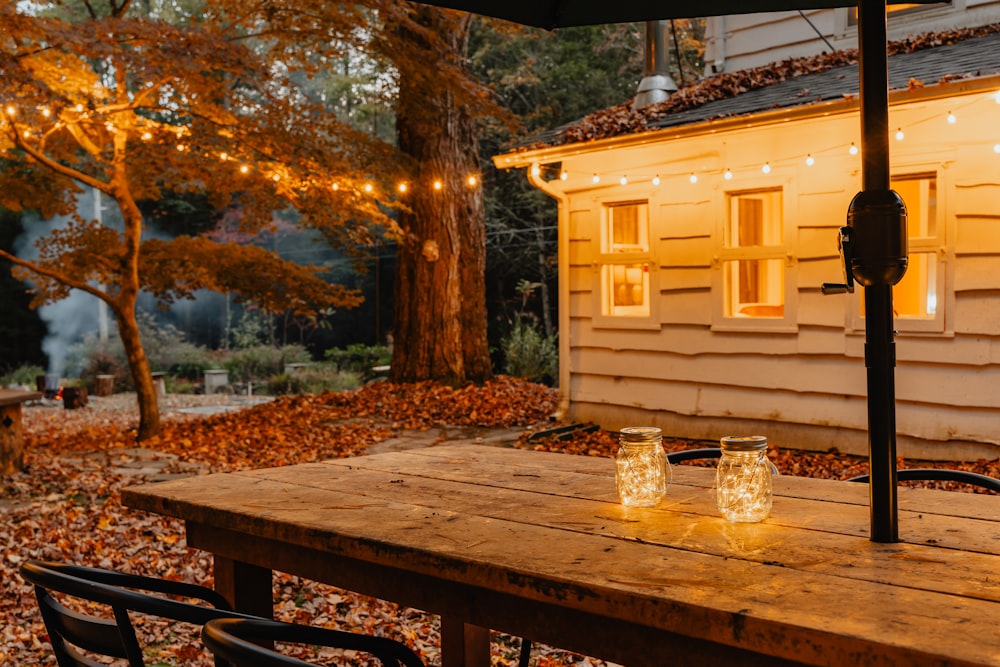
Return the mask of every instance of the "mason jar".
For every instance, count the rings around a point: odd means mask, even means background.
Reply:
[[[620,429],[620,447],[616,455],[616,486],[622,505],[630,507],[655,507],[662,501],[671,480],[671,469],[662,445],[662,433],[660,428],[639,426]]]
[[[771,465],[766,455],[768,441],[765,436],[728,436],[721,438],[721,452],[716,475],[716,500],[718,508],[723,517],[732,523],[751,523],[763,521],[770,513],[773,494]]]

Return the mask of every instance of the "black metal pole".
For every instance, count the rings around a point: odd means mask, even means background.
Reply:
[[[871,540],[875,542],[898,542],[895,400],[894,376],[895,360],[895,345],[893,339],[892,285],[878,281],[864,287],[866,324],[865,362],[867,367],[869,435]],[[888,191],[890,182],[889,152],[886,0],[860,0],[858,20],[863,178],[864,191]],[[886,229],[883,234],[890,235],[895,231]],[[858,225],[869,223],[859,220]]]

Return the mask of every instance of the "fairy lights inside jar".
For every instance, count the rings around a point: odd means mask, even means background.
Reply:
[[[620,447],[616,456],[616,486],[622,505],[630,507],[655,507],[660,503],[665,494],[671,480],[671,470],[662,446],[662,436],[661,429],[654,427],[627,427],[620,430]]]
[[[721,439],[721,452],[716,477],[716,500],[718,508],[724,518],[733,523],[752,523],[762,521],[770,514],[773,494],[771,465],[766,455],[768,440],[763,436],[728,436]]]

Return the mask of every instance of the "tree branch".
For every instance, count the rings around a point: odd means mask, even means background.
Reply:
[[[105,292],[83,281],[75,279],[70,276],[46,268],[33,262],[19,258],[0,248],[0,257],[16,265],[72,288],[86,292],[112,305],[112,298]]]
[[[50,158],[27,143],[12,121],[8,121],[10,126],[13,130],[11,134],[15,144],[35,160],[44,166],[63,176],[73,179],[110,195],[110,189],[108,185],[99,180],[79,171],[66,166]]]

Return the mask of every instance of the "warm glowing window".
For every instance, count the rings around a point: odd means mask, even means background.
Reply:
[[[944,242],[939,217],[938,192],[936,175],[932,173],[901,176],[891,178],[891,188],[900,194],[906,206],[907,216],[908,265],[903,279],[893,287],[893,310],[899,326],[903,330],[928,330],[927,325],[936,330],[940,328],[943,305],[943,265],[938,258]],[[864,306],[863,293],[860,299],[862,315]]]
[[[782,190],[776,189],[750,192],[733,193],[728,196],[728,218],[725,230],[723,267],[724,317],[783,318],[785,314],[785,270],[784,225],[782,211]]]
[[[604,224],[602,232],[602,260],[601,273],[602,295],[602,316],[646,317],[650,315],[650,253],[648,207],[645,202],[630,202],[607,205],[604,211]]]
[[[891,4],[886,6],[887,17],[893,14],[901,15],[923,11],[928,9],[952,6],[952,2],[940,2],[938,3],[909,3]],[[848,24],[853,26],[858,24],[858,7],[848,9]]]

